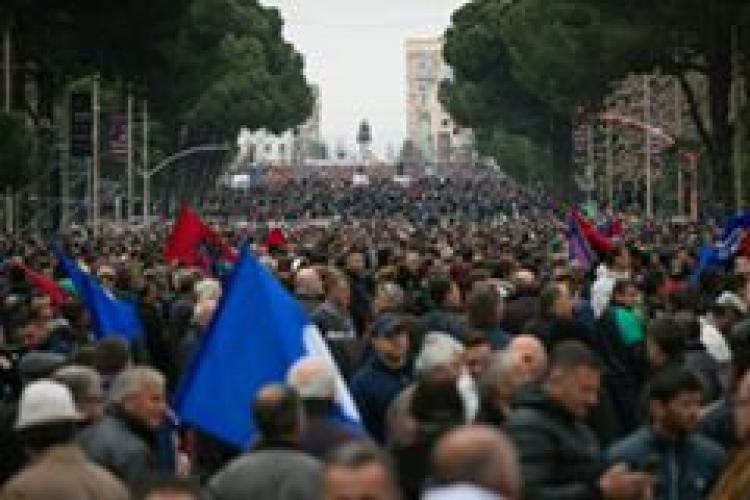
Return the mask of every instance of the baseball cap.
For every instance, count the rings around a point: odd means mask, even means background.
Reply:
[[[81,414],[76,410],[70,390],[62,384],[49,380],[41,380],[30,384],[25,388],[21,396],[15,429],[20,430],[39,425],[63,422],[75,422],[82,419]]]
[[[391,336],[406,326],[406,323],[402,317],[398,315],[390,313],[385,313],[379,315],[374,321],[372,329],[372,337],[386,337]]]

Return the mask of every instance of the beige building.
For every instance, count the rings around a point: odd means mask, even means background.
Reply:
[[[439,100],[439,89],[441,81],[452,78],[451,71],[442,58],[443,38],[421,38],[419,39],[407,39],[405,44],[407,89],[406,102],[407,136],[417,147],[428,162],[448,163],[466,157],[466,152],[472,148],[473,140],[471,130],[463,128],[456,124],[443,108]]]

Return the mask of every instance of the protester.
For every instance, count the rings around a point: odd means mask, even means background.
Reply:
[[[395,474],[395,468],[389,455],[373,444],[362,441],[353,441],[333,449],[326,457],[323,475],[323,482],[320,499],[325,500],[346,500],[357,499],[380,500],[400,500],[399,488]]]
[[[138,486],[160,470],[158,430],[166,419],[166,381],[162,374],[155,370],[147,367],[135,366],[120,373],[113,381],[108,398],[109,403],[106,415],[101,421],[83,430],[79,436],[79,442],[90,459],[109,470],[131,488]]]
[[[698,376],[677,364],[663,369],[650,380],[648,388],[649,418],[648,424],[610,448],[607,453],[607,461],[611,464],[625,463],[633,470],[646,471],[653,476],[651,498],[703,499],[708,495],[719,476],[724,463],[724,452],[718,445],[701,436],[697,432],[702,393],[702,387]]]
[[[47,500],[53,498],[95,498],[105,500],[125,500],[130,498],[128,491],[114,476],[102,468],[88,461],[82,450],[75,444],[76,424],[82,417],[76,409],[70,391],[63,385],[50,381],[39,381],[28,385],[21,396],[20,409],[15,427],[19,431],[25,448],[32,456],[32,462],[6,484],[0,493],[0,497],[10,499]]]
[[[205,498],[215,500],[237,500],[251,498],[260,498],[272,500],[311,500],[319,498],[318,490],[321,478],[321,463],[300,450],[299,444],[303,426],[303,412],[302,403],[297,393],[289,387],[278,385],[270,385],[263,388],[253,402],[253,417],[257,425],[260,439],[251,450],[233,461],[211,479],[205,491]]]
[[[325,358],[310,356],[297,361],[288,372],[287,383],[296,390],[302,401],[305,419],[305,423],[299,440],[300,448],[318,459],[323,459],[329,451],[343,444],[361,437],[354,427],[336,414],[335,400],[337,395],[337,375],[334,367]]]

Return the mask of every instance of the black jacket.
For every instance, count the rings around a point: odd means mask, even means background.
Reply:
[[[660,499],[701,500],[708,497],[712,487],[721,474],[725,459],[724,452],[718,445],[698,434],[693,435],[678,441],[671,441],[657,435],[650,429],[643,427],[630,436],[615,444],[607,453],[607,462],[611,464],[625,463],[635,470],[648,470],[654,474],[654,497]]]
[[[602,498],[597,483],[602,472],[599,443],[590,429],[567,412],[564,408],[554,401],[540,387],[533,387],[521,393],[516,402],[516,406],[506,425],[507,432],[516,445],[519,455],[524,483],[525,498],[537,500],[585,500]]]

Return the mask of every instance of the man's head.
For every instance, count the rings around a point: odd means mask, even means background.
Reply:
[[[540,306],[544,315],[559,318],[570,319],[574,316],[575,301],[567,284],[559,283],[555,283],[546,287],[540,294]]]
[[[382,282],[377,285],[373,302],[373,313],[377,315],[386,312],[398,312],[404,309],[405,301],[405,295],[403,290],[398,284],[391,282]]]
[[[26,349],[34,349],[39,347],[45,343],[49,337],[51,333],[47,319],[41,313],[39,308],[28,306],[19,314],[18,325],[18,330],[21,342]]]
[[[439,307],[450,308],[460,307],[461,303],[461,297],[460,290],[456,282],[452,280],[448,273],[438,272],[434,272],[430,277],[428,281],[428,290],[430,298],[433,304]]]
[[[334,400],[336,393],[336,374],[334,369],[325,358],[318,356],[309,356],[299,360],[290,369],[287,376],[287,381],[290,386],[294,388],[303,400]]]
[[[649,322],[646,333],[646,345],[649,364],[654,368],[659,368],[665,365],[671,361],[680,361],[682,358],[687,347],[688,338],[686,329],[673,317],[666,316],[657,318]]]
[[[528,374],[522,369],[519,357],[508,350],[493,353],[487,368],[480,379],[480,388],[483,404],[489,405],[497,411],[508,414],[516,393],[520,387],[529,382]]]
[[[167,411],[165,378],[162,374],[153,368],[142,366],[136,366],[126,369],[117,375],[112,384],[109,396],[110,401],[127,413],[152,428],[158,428],[164,421]]]
[[[640,291],[634,282],[630,280],[622,279],[624,280],[617,280],[613,288],[612,295],[612,300],[626,307],[632,307],[636,305],[640,299],[641,295]]]
[[[626,272],[631,270],[633,260],[630,250],[627,246],[619,246],[612,251],[608,256],[608,262],[613,269],[620,272]]]
[[[501,318],[503,305],[502,298],[494,286],[487,284],[482,284],[474,287],[467,299],[467,310],[469,319],[473,327],[478,328],[490,328],[495,326]]]
[[[431,474],[433,482],[437,487],[464,484],[473,485],[507,499],[517,499],[521,497],[521,479],[519,462],[513,446],[506,436],[496,429],[486,426],[472,425],[460,427],[450,432],[440,439],[433,450],[431,465]]]
[[[103,416],[104,400],[101,376],[97,371],[89,367],[83,366],[70,365],[56,371],[53,376],[53,379],[65,385],[70,391],[78,411],[82,414],[85,420],[89,422],[94,422],[99,420]]]
[[[538,381],[543,377],[547,370],[548,362],[548,358],[546,350],[543,344],[538,338],[531,335],[518,335],[511,340],[507,349],[519,362],[518,369],[523,372],[526,379],[530,381]]]
[[[468,334],[462,339],[465,347],[465,352],[463,358],[464,363],[474,379],[479,379],[486,369],[493,352],[492,346],[487,336],[482,331],[473,331]]]
[[[362,274],[365,270],[365,259],[363,254],[359,252],[352,252],[347,255],[346,264],[346,268],[348,272],[354,275],[358,275]]]
[[[461,374],[463,367],[463,357],[465,353],[465,349],[463,345],[448,334],[434,332],[426,335],[422,348],[416,358],[414,364],[415,372],[416,376],[420,379],[433,375],[437,372],[443,372],[449,377],[457,380]]]
[[[563,341],[556,345],[551,352],[548,374],[544,383],[545,390],[551,398],[564,408],[573,416],[579,419],[586,418],[591,408],[597,405],[601,381],[601,362],[591,350],[583,344],[577,341]]]
[[[374,321],[371,332],[371,341],[374,349],[382,361],[394,368],[402,367],[406,361],[410,346],[410,334],[409,327],[403,319],[397,315],[387,313],[379,315]]]
[[[301,434],[303,422],[303,412],[301,400],[296,391],[290,387],[280,384],[268,384],[259,391],[252,405],[252,413],[259,432],[263,439],[267,441],[279,441],[296,442]]]
[[[333,450],[326,458],[323,476],[322,500],[398,500],[400,496],[398,489],[394,468],[389,456],[375,445],[364,441],[358,441],[345,444]]]
[[[75,437],[76,424],[81,418],[75,407],[70,391],[63,385],[57,382],[49,380],[40,380],[26,386],[21,396],[15,428],[22,438],[27,449],[33,453],[40,452],[50,447],[71,442]]]
[[[307,298],[322,298],[324,295],[324,288],[322,279],[317,269],[311,267],[307,267],[299,270],[295,277],[294,286],[295,294],[300,297]]]
[[[348,277],[337,269],[329,269],[324,275],[323,279],[324,281],[326,299],[340,308],[345,310],[349,308],[351,300],[351,289]]]
[[[695,431],[698,425],[702,399],[702,386],[700,380],[692,371],[680,366],[670,366],[658,372],[650,381],[648,387],[649,412],[651,423],[654,429],[672,438],[679,438],[687,435]]]

